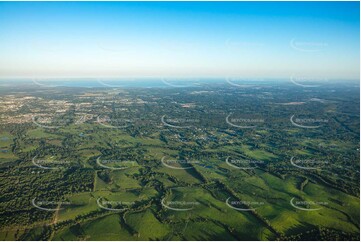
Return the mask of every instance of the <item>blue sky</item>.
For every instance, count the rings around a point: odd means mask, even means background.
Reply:
[[[0,77],[121,77],[125,76],[146,77],[228,77],[235,76],[239,77],[286,78],[293,75],[332,79],[359,79],[360,49],[359,2],[0,2]]]

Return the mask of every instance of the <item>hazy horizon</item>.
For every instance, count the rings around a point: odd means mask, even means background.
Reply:
[[[359,80],[360,71],[359,20],[359,2],[188,2],[0,2],[0,53],[0,78],[100,78],[121,78],[125,76],[188,78],[196,77],[211,78],[233,77],[268,78],[288,78],[292,75],[325,79]]]

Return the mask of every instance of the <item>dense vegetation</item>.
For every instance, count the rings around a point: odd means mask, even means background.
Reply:
[[[359,180],[359,89],[352,84],[330,84],[315,88],[306,88],[284,83],[278,85],[270,83],[246,88],[216,83],[201,86],[182,88],[90,88],[72,87],[40,88],[32,86],[2,88],[0,95],[1,108],[0,145],[0,239],[5,240],[359,240],[360,193]],[[31,114],[33,118],[22,122],[10,122],[8,118]],[[15,108],[5,108],[9,100],[13,101]]]

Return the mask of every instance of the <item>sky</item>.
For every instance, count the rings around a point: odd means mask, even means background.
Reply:
[[[0,78],[101,77],[240,77],[267,78],[285,78],[295,75],[299,77],[358,80],[360,73],[360,27],[359,2],[0,2]]]

